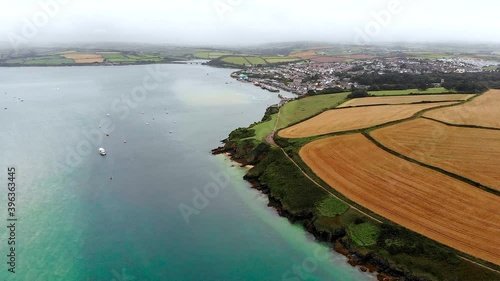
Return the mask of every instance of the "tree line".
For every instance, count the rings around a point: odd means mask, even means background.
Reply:
[[[355,82],[361,85],[369,86],[369,90],[373,91],[380,90],[401,90],[418,88],[424,90],[431,87],[435,83],[439,83],[443,87],[449,90],[455,90],[459,92],[481,92],[488,89],[495,88],[500,88],[500,72],[478,72],[476,73],[443,73],[421,74],[395,73],[387,73],[383,74],[373,73],[367,73],[351,77],[351,82]]]

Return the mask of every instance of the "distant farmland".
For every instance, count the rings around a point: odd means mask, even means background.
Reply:
[[[457,92],[453,90],[449,90],[443,87],[439,87],[437,88],[431,88],[424,90],[414,89],[398,90],[376,91],[369,91],[369,94],[375,96],[390,96],[413,95],[421,95],[438,94],[449,93],[453,93]]]
[[[206,59],[215,59],[223,56],[230,55],[232,54],[225,52],[219,52],[201,51],[203,52],[198,52],[193,55],[197,58]]]
[[[72,59],[75,63],[80,64],[96,63],[100,63],[104,62],[104,58],[101,55],[97,54],[74,53],[65,53],[61,55],[65,57],[65,58]]]
[[[491,130],[455,127],[449,126],[430,120],[420,118],[374,131],[370,134],[383,145],[399,153],[424,163],[435,166],[475,181],[500,191],[500,130]]]
[[[301,157],[314,173],[336,190],[355,202],[387,218],[416,232],[471,255],[496,264],[500,264],[500,197],[435,171],[404,160],[379,148],[367,138],[360,134],[324,138],[307,144],[299,152]]]
[[[285,138],[302,138],[338,132],[355,130],[372,127],[373,126],[387,123],[393,121],[409,118],[423,110],[435,107],[451,105],[456,102],[439,102],[437,103],[431,103],[403,105],[389,105],[349,108],[345,108],[330,110],[310,119],[280,131],[279,136]]]
[[[225,56],[222,56],[212,61],[212,64],[227,64],[237,66],[263,65],[283,63],[301,61],[301,59],[296,57],[279,57],[259,56],[237,55],[229,55]]]
[[[354,99],[348,101],[339,106],[338,108],[351,107],[373,105],[386,105],[406,104],[426,102],[432,102],[455,101],[460,101],[467,100],[475,95],[463,94],[443,94],[441,95],[429,95],[407,96],[392,96],[370,97]]]
[[[458,106],[449,108],[433,110],[424,114],[424,116],[452,124],[478,126],[496,128],[500,129],[500,90],[491,90],[486,93],[465,104]]]

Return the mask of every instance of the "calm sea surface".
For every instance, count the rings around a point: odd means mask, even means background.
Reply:
[[[209,153],[232,129],[248,125],[261,118],[267,106],[278,102],[278,96],[248,84],[237,82],[229,77],[231,71],[198,65],[152,65],[154,66],[87,67],[0,68],[0,227],[0,280],[52,281],[57,280],[103,280],[107,281],[182,280],[372,280],[375,278],[349,266],[343,256],[330,252],[326,246],[319,244],[299,226],[291,224],[266,205],[268,200],[242,179],[245,170],[234,166],[224,156],[213,156]],[[8,272],[7,192],[7,169],[10,165],[16,167],[16,255],[15,274]],[[108,152],[106,157],[100,156],[96,150],[103,146]]]

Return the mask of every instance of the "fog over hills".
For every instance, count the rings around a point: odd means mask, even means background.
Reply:
[[[500,2],[484,0],[458,4],[454,1],[369,0],[349,1],[330,1],[314,0],[306,1],[224,0],[144,1],[92,0],[41,0],[11,1],[1,0],[0,5],[0,42],[17,42],[23,45],[48,43],[89,42],[138,42],[156,44],[197,45],[231,45],[238,46],[287,41],[319,41],[352,44],[369,44],[387,42],[500,42],[497,30],[500,21],[496,13],[500,8]]]

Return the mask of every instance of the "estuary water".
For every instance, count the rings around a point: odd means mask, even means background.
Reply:
[[[145,66],[0,68],[0,229],[0,280],[55,281],[103,280],[107,281],[184,280],[375,280],[374,276],[347,265],[346,258],[329,250],[327,246],[318,243],[298,225],[292,225],[267,205],[267,199],[242,179],[245,169],[236,166],[223,156],[211,156],[210,151],[235,128],[246,126],[261,119],[267,106],[278,102],[278,95],[229,78],[231,70],[212,68],[200,65],[151,65]],[[15,264],[7,264],[12,245],[7,244],[12,233],[7,227],[7,167],[15,167]],[[106,148],[107,156],[99,156],[98,147]],[[15,265],[14,273],[7,271]]]

